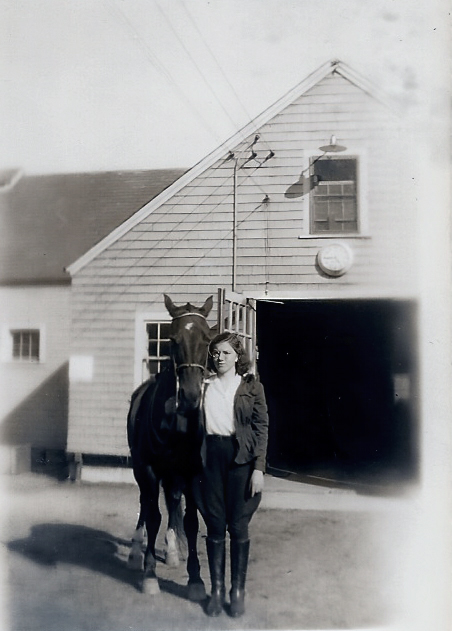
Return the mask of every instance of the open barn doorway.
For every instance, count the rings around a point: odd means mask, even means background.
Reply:
[[[413,302],[395,300],[289,301],[257,301],[258,370],[267,394],[270,417],[268,460],[270,471],[292,473],[345,482],[396,482],[413,480],[418,473],[418,421],[417,406],[418,388],[416,306]]]

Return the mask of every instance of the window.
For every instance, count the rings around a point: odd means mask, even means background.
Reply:
[[[311,163],[311,173],[313,185],[310,195],[310,205],[311,211],[310,228],[311,234],[332,233],[345,233],[349,234],[358,232],[358,187],[357,176],[358,170],[357,159],[352,157],[313,159]]]
[[[170,322],[146,322],[147,346],[147,353],[146,362],[150,374],[153,375],[161,371],[166,365],[170,357],[170,352],[171,342],[169,338]]]
[[[27,361],[31,362],[40,360],[40,331],[35,329],[30,330],[11,330],[12,342],[12,360]]]

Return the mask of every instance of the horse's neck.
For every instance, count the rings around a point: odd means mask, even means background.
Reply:
[[[161,392],[165,394],[168,398],[175,395],[177,387],[176,380],[176,376],[174,371],[172,367],[168,367],[160,373],[157,382],[160,389],[161,387]]]

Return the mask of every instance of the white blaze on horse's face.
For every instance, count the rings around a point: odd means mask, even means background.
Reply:
[[[185,324],[185,329],[189,331],[193,328],[193,322],[192,322]]]

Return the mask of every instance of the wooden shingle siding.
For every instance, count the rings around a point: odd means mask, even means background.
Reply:
[[[237,292],[263,296],[265,288],[272,294],[286,294],[300,299],[314,297],[324,290],[337,297],[377,291],[397,298],[401,292],[409,293],[413,277],[413,267],[410,249],[413,231],[409,205],[404,198],[400,120],[383,105],[342,76],[333,74],[326,77],[269,121],[258,132],[261,136],[254,148],[261,162],[271,150],[276,154],[261,167],[255,162],[238,169]],[[127,455],[125,423],[130,396],[134,385],[135,319],[138,312],[164,312],[163,293],[168,293],[178,305],[188,301],[200,305],[212,293],[216,299],[217,287],[231,287],[233,182],[234,161],[222,157],[94,258],[73,276],[74,314],[72,332],[72,353],[94,357],[93,382],[71,384],[70,415],[68,450],[88,453]],[[331,242],[331,237],[306,235],[310,195],[287,199],[284,194],[309,165],[310,155],[320,155],[319,146],[327,144],[333,133],[341,145],[365,148],[366,160],[358,165],[365,169],[367,226],[366,233],[351,237],[343,235],[334,239],[348,243],[354,253],[354,264],[346,275],[333,279],[319,274],[316,268],[316,257],[320,247]],[[240,166],[250,155],[255,133],[245,137],[233,151]],[[216,323],[216,303],[209,317],[210,326]]]

